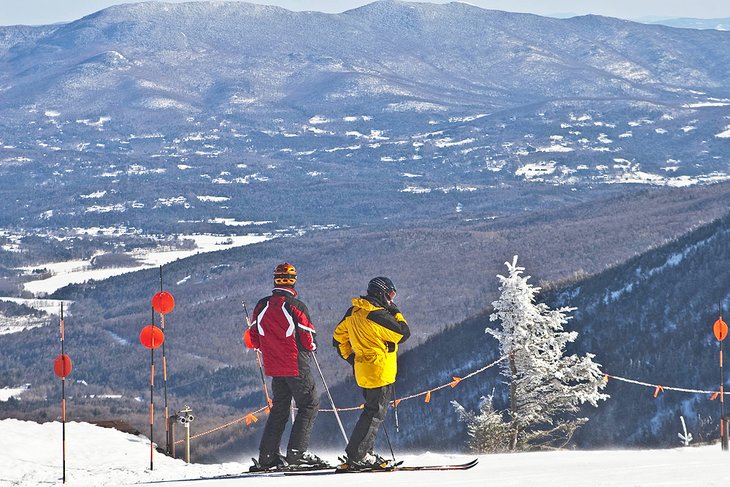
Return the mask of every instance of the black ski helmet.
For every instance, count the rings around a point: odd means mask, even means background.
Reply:
[[[379,297],[383,296],[386,292],[392,291],[396,292],[396,289],[393,283],[389,278],[385,277],[376,277],[369,281],[367,290],[367,294],[375,297]]]

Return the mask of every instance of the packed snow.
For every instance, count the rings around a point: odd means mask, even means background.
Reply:
[[[223,487],[241,485],[249,481],[257,485],[309,487],[340,487],[344,482],[349,486],[369,486],[376,482],[381,486],[417,484],[421,487],[442,487],[446,485],[512,487],[522,486],[565,487],[590,485],[594,487],[632,486],[653,487],[682,486],[721,486],[730,483],[730,473],[726,468],[730,453],[722,451],[718,445],[657,450],[565,451],[480,455],[478,466],[466,471],[412,472],[349,475],[346,479],[336,475],[269,477],[265,479],[225,479],[196,481],[195,486]],[[147,438],[100,427],[86,423],[71,422],[66,424],[66,486],[150,485],[161,482],[172,487],[193,486],[187,479],[246,472],[256,451],[240,451],[239,461],[220,464],[195,464],[195,445],[191,449],[192,464],[154,452],[154,468],[150,471],[150,446]],[[21,487],[63,485],[62,426],[60,422],[38,423],[13,419],[0,420],[0,435],[7,448],[3,457],[0,484]],[[463,462],[474,457],[468,454],[440,454],[426,453],[395,454],[409,465]],[[312,449],[333,463],[341,452],[320,452],[314,444]]]

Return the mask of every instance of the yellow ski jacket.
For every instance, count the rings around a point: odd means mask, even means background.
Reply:
[[[352,305],[333,332],[333,345],[338,348],[341,357],[354,364],[354,371],[357,384],[363,388],[375,388],[384,386],[395,382],[397,371],[397,357],[398,343],[404,342],[410,335],[410,329],[402,314],[398,311],[394,316],[372,298],[370,296],[352,299]]]

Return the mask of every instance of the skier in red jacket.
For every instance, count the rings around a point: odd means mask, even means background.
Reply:
[[[260,300],[254,308],[253,322],[250,328],[250,336],[253,347],[262,351],[264,372],[271,377],[273,396],[272,405],[259,448],[259,458],[252,470],[279,468],[289,465],[325,466],[326,462],[307,450],[313,425],[319,409],[319,396],[308,362],[310,354],[316,349],[315,332],[306,305],[296,298],[297,294],[294,288],[297,277],[296,269],[290,264],[285,262],[277,266],[274,272],[274,288],[271,295]],[[285,458],[279,451],[281,439],[288,421],[292,397],[296,401],[297,413],[292,428]]]

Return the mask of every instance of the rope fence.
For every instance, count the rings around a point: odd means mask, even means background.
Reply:
[[[226,428],[235,424],[245,421],[247,425],[254,423],[258,421],[258,419],[255,415],[262,412],[266,411],[268,414],[269,406],[265,406],[254,411],[250,412],[244,416],[235,420],[231,421],[227,423],[206,431],[190,436],[190,440],[192,440],[218,431]],[[186,440],[179,440],[174,442],[176,445],[184,442]]]
[[[434,388],[410,395],[390,401],[391,407],[397,407],[403,401],[425,396],[425,402],[430,402],[431,398],[431,393],[449,387],[453,388],[461,381],[466,380],[483,372],[493,367],[506,358],[506,355],[491,363],[462,377],[458,377],[452,376],[452,381],[438,386]],[[258,422],[257,413],[265,412],[267,415],[270,409],[267,405],[254,411],[248,413],[242,417],[207,431],[191,436],[190,440],[204,436],[241,422],[245,421],[247,425]],[[355,411],[363,409],[364,405],[362,404],[358,406],[343,408],[337,408],[336,411],[340,412]],[[320,412],[334,412],[336,409],[320,409]],[[179,440],[174,443],[177,444],[181,443],[185,440]]]
[[[452,376],[452,381],[445,383],[433,388],[399,398],[390,401],[391,407],[398,407],[401,402],[417,398],[424,397],[424,402],[430,403],[432,393],[449,387],[454,388],[462,381],[467,380],[495,366],[507,358],[507,356],[503,356],[481,368],[471,372],[463,377]],[[653,395],[655,399],[661,392],[672,391],[686,393],[711,395],[710,400],[715,400],[721,393],[717,390],[706,390],[668,386],[631,379],[609,374],[604,374],[604,379],[607,383],[610,379],[654,389]],[[204,432],[199,433],[190,437],[191,440],[216,432],[238,423],[244,422],[248,425],[258,422],[257,414],[264,413],[269,414],[270,406],[264,406],[239,418]],[[321,412],[340,412],[357,411],[364,408],[364,404],[357,406],[332,409],[320,409]],[[181,443],[185,440],[177,440],[175,444]],[[729,395],[730,392],[723,392],[723,395]]]
[[[720,395],[720,391],[716,390],[703,390],[678,387],[665,386],[658,384],[649,383],[607,374],[605,374],[605,381],[612,379],[631,384],[652,388],[654,389],[654,397],[656,398],[660,392],[671,391],[699,394],[706,394],[711,395],[711,400],[715,400]],[[726,392],[722,393],[727,396],[730,392]]]

